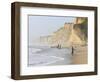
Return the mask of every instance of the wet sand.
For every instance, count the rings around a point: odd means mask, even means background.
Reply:
[[[88,60],[88,51],[87,53],[88,49],[87,51],[87,46],[80,46],[82,47],[77,47],[75,48],[74,53],[72,57],[72,64],[87,64]]]
[[[36,48],[38,47],[29,48],[29,53],[28,66],[45,66],[60,65],[68,65],[83,64],[87,64],[87,58],[88,60],[87,56],[88,58],[87,51],[87,46],[79,46],[81,47],[77,46],[79,47],[74,47],[73,50],[73,55],[72,53],[72,49],[70,48],[60,48],[62,49],[56,48],[52,48],[42,47]]]
[[[44,48],[41,47],[37,49],[35,47],[31,48],[33,47],[29,48],[28,66],[45,66],[60,65],[70,65],[72,62],[71,48],[60,48],[62,49],[56,48],[52,48],[42,47]]]

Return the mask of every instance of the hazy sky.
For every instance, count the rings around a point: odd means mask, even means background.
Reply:
[[[29,41],[30,41],[34,38],[41,36],[46,36],[51,34],[56,31],[60,28],[63,27],[65,22],[66,22],[70,23],[74,21],[75,17],[70,17],[56,16],[38,16],[30,15],[29,18],[29,27],[28,25],[29,29]]]

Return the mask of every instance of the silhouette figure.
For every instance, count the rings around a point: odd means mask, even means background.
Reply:
[[[74,53],[74,49],[72,45],[72,57]]]

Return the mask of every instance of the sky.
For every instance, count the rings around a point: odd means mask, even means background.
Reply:
[[[64,26],[65,22],[70,23],[72,23],[74,21],[75,17],[71,17],[59,16],[45,16],[33,15],[29,15],[28,18],[28,22],[29,22],[28,26],[29,34],[29,41],[33,40],[33,38],[36,38],[42,36],[46,36],[51,34],[56,31],[60,28]]]

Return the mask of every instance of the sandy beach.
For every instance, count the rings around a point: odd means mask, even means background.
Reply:
[[[62,49],[56,48],[42,47],[37,47],[39,48],[36,47],[32,47],[34,48],[29,48],[29,53],[28,66],[45,66],[50,65],[48,66],[55,65],[70,65],[72,62],[71,48],[60,48]]]
[[[87,46],[80,46],[82,47],[77,47],[75,48],[74,53],[72,57],[72,64],[87,64],[88,60],[88,51],[87,53],[88,49],[87,51]]]
[[[50,65],[48,66],[55,65],[69,65],[74,64],[72,65],[77,64],[87,64],[87,58],[88,60],[87,55],[88,57],[87,52],[87,46],[76,46],[78,47],[74,47],[73,50],[73,55],[72,53],[72,49],[70,48],[60,48],[62,49],[57,48],[43,47],[33,47],[29,48],[29,53],[30,51],[29,55],[28,64],[30,66],[45,66]]]

